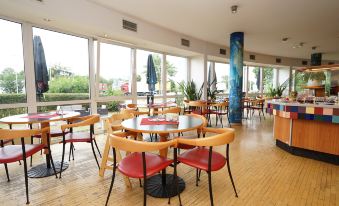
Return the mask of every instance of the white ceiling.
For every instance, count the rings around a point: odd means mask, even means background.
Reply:
[[[317,52],[324,52],[324,59],[335,60],[339,59],[339,0],[211,0],[172,0],[168,1],[150,0],[89,0],[104,6],[133,16],[166,28],[203,40],[223,45],[229,46],[229,34],[236,31],[241,31],[245,32],[245,50],[253,52],[278,56],[302,58],[310,58],[312,51],[311,46],[317,46]],[[238,14],[233,14],[230,11],[230,7],[235,4],[239,6]],[[301,42],[305,42],[304,47],[293,49],[292,46]],[[284,37],[290,37],[289,41],[284,43],[280,40]]]

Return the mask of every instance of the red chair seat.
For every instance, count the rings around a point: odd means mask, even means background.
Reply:
[[[185,152],[178,156],[178,161],[196,168],[207,171],[208,167],[209,149],[203,148],[196,148]],[[222,168],[223,168],[226,163],[226,158],[222,155],[219,153],[212,151],[211,171],[216,171]]]
[[[21,160],[22,160],[22,145],[7,145],[9,146],[1,147],[0,150],[0,163],[8,163],[15,162]],[[44,145],[42,144],[25,144],[26,157],[29,157],[38,152],[44,148]]]
[[[224,111],[212,111],[211,114],[221,115],[225,115],[228,113]]]
[[[129,155],[119,162],[118,166],[118,170],[125,175],[132,178],[143,178],[143,170],[142,157],[142,153],[137,153],[137,152]],[[173,161],[173,160],[165,158],[155,154],[149,153],[145,153],[146,165],[146,175],[147,177],[153,175],[169,166]]]
[[[252,106],[249,108],[254,109],[263,109],[263,107],[259,106]]]
[[[88,132],[76,132],[74,133],[69,133],[65,135],[65,141],[66,143],[75,142],[89,142],[91,141],[90,137],[90,133]],[[62,143],[62,142],[63,141],[59,142]],[[93,138],[94,140],[94,135]]]

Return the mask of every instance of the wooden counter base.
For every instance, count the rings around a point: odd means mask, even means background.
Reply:
[[[324,122],[313,120],[291,119],[278,116],[274,116],[274,137],[276,140],[276,145],[285,150],[293,154],[314,159],[332,163],[335,164],[339,164],[339,125],[337,124]]]

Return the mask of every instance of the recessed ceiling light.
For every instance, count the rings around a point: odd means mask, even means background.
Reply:
[[[233,5],[232,7],[231,5],[231,11],[233,14],[237,13],[238,9],[238,6],[237,5]]]
[[[44,21],[48,22],[53,21],[51,19],[47,18],[43,18]]]
[[[106,34],[104,34],[104,37],[107,38],[109,36]]]
[[[284,37],[283,39],[282,37],[282,42],[286,42],[290,39],[288,37]]]

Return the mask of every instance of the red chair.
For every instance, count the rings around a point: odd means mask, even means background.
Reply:
[[[177,141],[178,144],[183,144],[195,146],[195,148],[187,151],[182,154],[178,156],[178,161],[182,163],[190,166],[200,170],[206,171],[208,175],[209,189],[210,197],[210,201],[212,206],[214,205],[213,200],[212,185],[211,178],[211,174],[213,171],[217,171],[221,169],[227,164],[228,171],[233,187],[236,197],[238,197],[237,193],[231,172],[230,168],[229,157],[229,145],[234,139],[234,129],[214,128],[203,128],[203,132],[215,133],[216,135],[204,138],[194,139],[184,139],[178,138]],[[213,146],[219,146],[221,145],[226,145],[226,158],[221,154],[217,152],[213,151]]]
[[[61,143],[63,144],[63,148],[61,166],[62,169],[63,167],[65,151],[65,145],[70,142],[70,152],[73,152],[73,144],[82,142],[83,143],[90,143],[92,148],[92,151],[94,155],[98,168],[100,169],[99,163],[95,152],[93,142],[95,143],[97,149],[100,156],[101,157],[100,151],[97,145],[96,141],[94,137],[94,124],[100,121],[100,116],[98,115],[91,115],[89,116],[79,117],[72,120],[70,124],[66,124],[61,126],[61,129],[63,133],[63,139]],[[82,127],[84,126],[89,126],[90,128],[89,132],[73,132],[73,128],[78,127]],[[61,179],[62,170],[61,168],[59,179],[60,177]],[[71,129],[69,133],[67,133],[67,129]],[[74,159],[74,153],[73,155],[73,161]]]
[[[113,174],[111,183],[108,195],[106,201],[106,206],[108,205],[109,200],[112,190],[114,182],[117,168],[122,174],[128,177],[133,178],[143,178],[144,180],[143,189],[144,187],[144,196],[143,205],[146,206],[146,198],[147,178],[156,174],[166,168],[174,162],[174,176],[173,180],[178,194],[180,204],[181,206],[181,202],[180,195],[178,191],[178,181],[176,169],[176,148],[174,154],[174,161],[158,155],[157,154],[149,153],[147,152],[159,150],[167,148],[176,144],[175,140],[164,142],[147,142],[131,140],[120,137],[110,133],[110,145],[113,149]],[[124,158],[117,164],[116,150],[120,150],[127,151],[132,153]]]
[[[11,163],[16,161],[23,160],[24,164],[25,181],[26,191],[26,204],[29,204],[28,183],[27,169],[27,165],[26,158],[31,156],[36,153],[45,148],[45,144],[25,144],[25,138],[30,138],[35,135],[43,133],[47,133],[47,147],[49,151],[50,156],[53,170],[57,178],[57,172],[56,172],[51,152],[50,147],[50,142],[48,133],[50,128],[45,128],[41,130],[35,129],[18,130],[0,129],[0,140],[10,140],[18,138],[21,138],[21,145],[7,145],[0,148],[0,163],[5,164]]]

